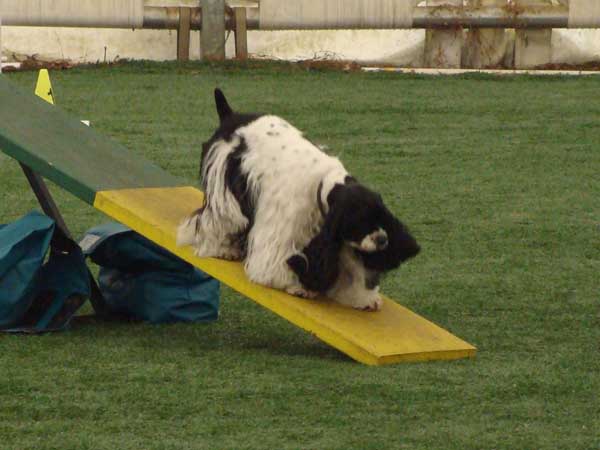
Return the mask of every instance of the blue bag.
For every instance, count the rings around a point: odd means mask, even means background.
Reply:
[[[85,253],[95,263],[100,266],[98,281],[101,292],[110,311],[128,318],[155,323],[186,322],[204,322],[213,321],[218,318],[220,285],[218,281],[123,225],[115,223],[111,223],[90,229],[79,243]]]
[[[39,332],[64,329],[72,317],[90,295],[89,277],[84,257],[80,249],[75,244],[66,252],[51,251],[47,260],[44,264],[55,230],[55,225],[52,219],[37,212],[32,212],[19,220],[7,225],[0,225],[0,328],[4,331]]]

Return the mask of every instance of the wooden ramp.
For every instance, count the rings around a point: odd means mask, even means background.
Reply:
[[[202,203],[202,193],[141,158],[42,100],[17,88],[0,74],[0,149],[4,152],[116,220],[126,225],[194,265],[247,297],[314,335],[358,361],[372,366],[405,361],[417,361],[451,359],[474,357],[476,348],[386,297],[382,310],[375,313],[365,313],[343,307],[326,299],[306,300],[297,298],[280,291],[253,284],[246,277],[240,263],[194,256],[190,248],[178,248],[175,243],[176,228],[181,219],[194,210]]]

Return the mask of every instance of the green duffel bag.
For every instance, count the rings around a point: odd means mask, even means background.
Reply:
[[[110,223],[90,229],[79,243],[85,254],[100,267],[98,283],[108,309],[115,314],[136,320],[141,320],[152,323],[191,322],[208,322],[218,319],[220,283],[168,251],[121,224]]]
[[[38,212],[33,212],[14,222],[6,225],[0,225],[0,327],[1,331],[30,332],[34,333],[64,329],[75,313],[90,296],[89,276],[83,255],[79,247],[71,241],[68,250],[64,249],[60,251],[51,250],[47,256],[55,230],[55,224],[52,219]]]

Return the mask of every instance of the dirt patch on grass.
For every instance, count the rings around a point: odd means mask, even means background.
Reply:
[[[540,70],[561,70],[584,71],[600,71],[600,61],[593,61],[585,63],[579,64],[557,63],[550,63],[542,65],[536,66],[535,69]]]

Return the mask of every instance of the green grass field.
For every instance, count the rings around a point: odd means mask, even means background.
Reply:
[[[222,86],[234,108],[283,115],[316,142],[327,145],[355,176],[381,193],[389,207],[409,226],[424,248],[416,259],[383,280],[383,291],[404,305],[479,347],[475,360],[398,365],[376,368],[360,365],[246,299],[224,288],[220,321],[209,325],[81,324],[66,332],[41,336],[0,336],[0,449],[8,449],[498,449],[600,449],[600,78],[464,77],[425,77],[309,70],[282,64],[228,64],[224,66],[134,63],[116,67],[94,67],[51,73],[57,103],[79,118],[91,120],[94,127],[189,182],[196,182],[201,143],[211,135],[217,121],[212,98],[213,87]],[[38,206],[17,164],[0,153],[0,223],[14,220]],[[107,218],[57,188],[52,189],[72,231],[77,236]],[[36,73],[9,74],[10,79],[33,91]]]

